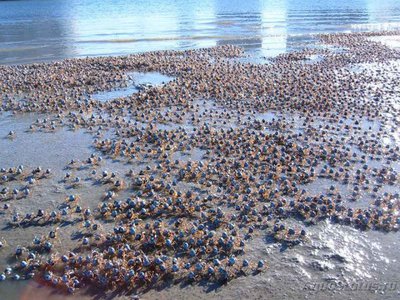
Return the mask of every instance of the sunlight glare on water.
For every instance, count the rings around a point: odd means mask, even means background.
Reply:
[[[61,0],[49,1],[21,1],[0,1],[0,63],[5,64],[28,63],[39,61],[50,61],[64,58],[106,55],[117,55],[155,50],[199,48],[225,44],[236,44],[245,47],[250,53],[260,56],[273,56],[286,51],[301,48],[313,42],[311,34],[324,32],[338,32],[364,30],[377,30],[398,28],[400,23],[400,3],[394,0],[384,1],[384,5],[378,0],[332,1],[296,1],[292,0],[278,1],[218,1],[214,0],[196,1],[129,1],[125,0],[111,1],[65,1]]]

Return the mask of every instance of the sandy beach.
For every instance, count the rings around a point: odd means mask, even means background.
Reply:
[[[316,35],[314,47],[278,55],[261,64],[252,62],[241,47],[230,45],[178,51],[158,51],[122,56],[92,57],[31,64],[0,66],[0,295],[0,299],[124,299],[339,299],[398,299],[400,292],[398,243],[399,239],[400,105],[399,95],[400,53],[392,41],[398,41],[400,31]]]

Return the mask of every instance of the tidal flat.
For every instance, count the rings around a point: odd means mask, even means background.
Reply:
[[[211,298],[330,299],[341,297],[357,299],[397,299],[400,293],[399,264],[399,242],[400,102],[399,98],[400,52],[385,41],[397,40],[400,31],[324,34],[315,35],[316,46],[278,55],[263,63],[252,62],[241,47],[230,45],[181,51],[159,51],[123,56],[96,57],[0,67],[0,294],[7,299],[24,299],[35,295],[36,299],[133,299],[207,299]]]

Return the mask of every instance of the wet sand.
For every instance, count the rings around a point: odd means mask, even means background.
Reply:
[[[265,298],[278,299],[333,299],[347,297],[355,299],[397,299],[400,293],[398,240],[399,216],[399,116],[398,77],[400,52],[370,39],[373,33],[318,35],[320,43],[327,46],[279,55],[262,65],[242,60],[242,49],[230,46],[176,52],[166,51],[119,57],[73,59],[54,63],[0,67],[2,111],[0,117],[1,183],[0,242],[0,272],[7,279],[0,283],[0,293],[10,299],[62,299],[67,293],[73,299],[130,299],[135,295],[145,299]],[[368,285],[355,290],[339,287],[359,282]],[[383,32],[375,35],[394,37],[399,32]],[[133,75],[150,73],[145,80]],[[129,235],[131,227],[142,236]],[[34,217],[43,208],[45,217]],[[84,224],[98,224],[96,231]],[[58,232],[55,238],[48,237],[52,230]],[[51,249],[44,250],[46,242],[51,242]],[[166,241],[167,235],[171,237],[171,246]],[[149,81],[152,85],[137,85]],[[37,246],[34,237],[40,237]]]

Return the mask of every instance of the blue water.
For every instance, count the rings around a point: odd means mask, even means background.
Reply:
[[[216,0],[164,0],[141,1],[125,0],[26,0],[24,1],[0,1],[0,64],[11,64],[53,60],[64,58],[103,55],[115,55],[163,49],[183,49],[205,47],[229,43],[241,45],[260,56],[272,56],[285,51],[303,47],[312,42],[311,34],[325,32],[395,29],[400,25],[400,1],[396,0],[318,0],[282,0],[262,1]]]

